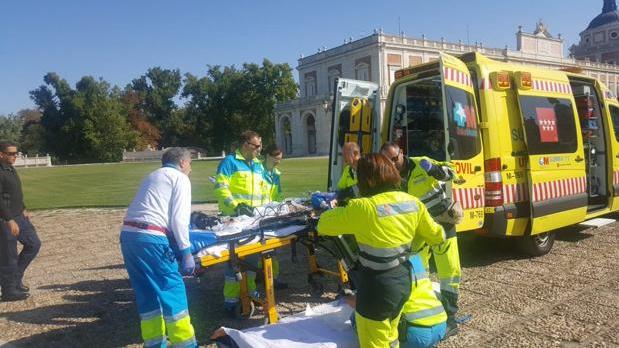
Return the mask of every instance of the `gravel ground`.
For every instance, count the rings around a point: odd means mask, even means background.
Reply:
[[[472,320],[462,326],[459,334],[442,343],[439,347],[619,347],[619,224],[615,223],[598,229],[586,229],[576,226],[561,230],[552,252],[545,256],[533,259],[524,257],[515,250],[509,241],[479,238],[472,235],[460,235],[460,246],[463,271],[460,314],[472,314]],[[140,346],[139,321],[133,297],[118,245],[118,233],[125,210],[113,209],[36,211],[33,218],[43,244],[40,254],[29,269],[25,279],[31,288],[32,297],[24,302],[0,303],[0,347],[82,347],[88,345],[99,347]],[[213,346],[208,339],[212,331],[222,325],[237,328],[256,326],[265,323],[261,312],[246,321],[225,319],[221,307],[223,301],[221,290],[223,282],[222,267],[215,267],[198,281],[194,279],[186,280],[192,320],[202,346]],[[278,253],[282,266],[281,279],[289,284],[290,288],[277,293],[279,314],[286,315],[302,311],[306,305],[327,302],[335,298],[336,283],[327,281],[327,294],[318,300],[309,297],[306,280],[307,266],[305,251],[299,246],[299,262],[291,264],[289,249]],[[319,260],[332,267],[333,262],[325,255],[320,255]],[[212,211],[214,206],[204,205],[193,208]]]

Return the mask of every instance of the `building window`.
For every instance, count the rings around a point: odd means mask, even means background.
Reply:
[[[388,65],[389,75],[389,85],[393,84],[395,80],[395,75],[396,71],[400,70],[402,68],[399,66]]]
[[[316,132],[315,119],[312,115],[308,115],[306,119],[307,136],[308,152],[310,154],[314,154],[317,152],[316,143]]]
[[[370,80],[369,75],[369,65],[365,63],[361,63],[355,67],[355,78],[358,80],[368,81]]]
[[[290,119],[287,117],[282,117],[281,120],[281,132],[283,139],[283,145],[284,151],[287,155],[292,153],[292,135]]]
[[[333,93],[335,85],[335,80],[336,82],[337,78],[341,77],[341,65],[337,65],[339,66],[330,67],[328,70],[328,74],[329,92]]]
[[[609,35],[611,39],[617,39],[619,37],[619,33],[615,31],[614,31],[609,34]]]
[[[317,72],[313,71],[305,74],[304,77],[305,97],[310,97],[316,95],[317,91],[317,80],[316,73]]]

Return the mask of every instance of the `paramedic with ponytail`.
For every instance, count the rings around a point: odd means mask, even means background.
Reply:
[[[141,321],[141,332],[145,347],[165,347],[168,341],[175,347],[197,347],[193,328],[189,316],[186,292],[173,249],[179,248],[182,275],[192,275],[195,269],[195,262],[191,252],[188,229],[191,209],[191,184],[188,176],[191,171],[191,161],[190,152],[184,148],[175,147],[167,150],[162,157],[163,167],[156,170],[146,177],[128,209],[125,217],[120,239],[122,253],[131,284],[134,290]]]
[[[445,237],[443,228],[434,221],[422,203],[416,198],[400,190],[401,179],[397,169],[388,158],[380,154],[369,154],[358,161],[358,184],[362,198],[351,199],[346,207],[339,207],[325,212],[321,215],[317,228],[319,235],[335,236],[343,234],[353,234],[359,246],[359,260],[353,271],[357,280],[355,319],[360,348],[384,348],[398,346],[398,324],[404,303],[408,300],[411,290],[411,268],[408,260],[413,239],[417,234],[433,245],[443,242]]]

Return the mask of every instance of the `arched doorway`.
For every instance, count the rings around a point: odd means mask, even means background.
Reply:
[[[317,150],[316,145],[316,129],[315,120],[314,116],[310,114],[306,118],[306,124],[307,136],[308,154],[316,154]]]
[[[291,154],[292,152],[292,138],[291,123],[289,117],[285,116],[281,118],[281,131],[283,142],[283,149],[286,154]]]

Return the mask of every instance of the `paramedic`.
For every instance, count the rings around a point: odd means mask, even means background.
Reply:
[[[267,184],[265,187],[265,191],[263,194],[265,198],[265,203],[274,202],[281,202],[283,198],[281,183],[281,173],[278,168],[278,167],[282,160],[283,156],[283,152],[275,143],[266,148],[266,154],[264,162],[265,172],[265,180]],[[285,283],[280,281],[278,277],[279,275],[279,268],[280,264],[279,261],[276,257],[272,257],[273,276],[275,289],[280,290],[285,289],[289,286]],[[261,263],[260,261],[257,268],[261,268]],[[273,250],[273,255],[276,253]]]
[[[30,214],[26,211],[24,203],[21,182],[14,166],[18,154],[16,145],[4,141],[0,146],[0,281],[0,287],[2,291],[2,301],[16,301],[23,300],[29,297],[29,288],[23,284],[22,280],[27,267],[39,252],[41,244],[34,227],[30,220]],[[23,246],[22,250],[18,255],[17,244],[18,240]]]
[[[350,200],[346,207],[338,207],[322,213],[317,228],[319,234],[333,236],[344,234],[353,234],[359,245],[359,261],[355,269],[355,279],[358,279],[356,301],[355,317],[357,333],[361,348],[398,347],[398,325],[403,304],[409,299],[411,288],[411,272],[408,260],[414,236],[418,234],[432,244],[441,243],[445,238],[443,228],[435,222],[418,199],[400,190],[401,179],[395,167],[388,158],[380,154],[370,154],[360,159],[358,165],[358,184],[362,198]]]
[[[191,210],[191,184],[188,177],[191,171],[191,160],[190,153],[186,148],[173,147],[164,152],[162,159],[163,167],[152,172],[145,178],[127,211],[120,236],[121,248],[125,264],[135,295],[141,322],[141,332],[145,347],[166,347],[166,328],[168,336],[167,340],[174,346],[197,347],[193,327],[190,321],[185,287],[172,248],[178,247],[182,274],[191,276],[195,269],[195,261],[190,251],[188,224]],[[176,243],[176,247],[169,244]]]
[[[360,148],[358,144],[354,142],[346,142],[342,148],[342,154],[345,164],[346,164],[343,169],[342,175],[337,185],[337,199],[340,205],[344,205],[347,200],[351,198],[359,197],[359,191],[357,183],[357,164],[360,158]]]
[[[218,200],[219,208],[224,215],[233,216],[245,215],[253,216],[254,207],[260,206],[267,202],[265,191],[268,186],[265,176],[263,164],[258,158],[262,148],[262,140],[258,133],[248,130],[240,134],[237,150],[223,159],[218,166],[215,185],[215,194]],[[226,265],[223,293],[224,297],[224,307],[229,316],[234,317],[235,311],[239,305],[240,291],[240,284],[235,271],[230,264]],[[255,281],[255,271],[247,271],[248,292],[251,297],[258,297]],[[258,265],[258,256],[245,258],[249,264]]]
[[[442,304],[434,290],[420,254],[414,254],[408,259],[411,265],[412,281],[412,285],[410,297],[403,307],[400,323],[399,338],[402,348],[425,348],[434,347],[439,341],[445,337],[447,315]],[[418,248],[420,243],[426,243],[420,238],[416,237],[413,242],[413,249]]]
[[[455,320],[455,316],[458,309],[458,300],[461,271],[459,254],[455,228],[455,224],[460,221],[462,212],[460,206],[452,202],[445,191],[444,182],[453,180],[455,173],[449,163],[435,161],[426,157],[414,157],[408,158],[404,156],[398,144],[392,142],[384,144],[381,149],[381,153],[391,158],[398,169],[403,179],[402,188],[410,194],[421,199],[434,219],[442,225],[446,231],[447,239],[443,244],[430,248],[426,243],[422,243],[412,252],[419,253],[423,260],[425,268],[429,269],[430,252],[434,259],[440,283],[441,299],[448,316],[448,336],[452,335],[457,333],[457,324]]]

